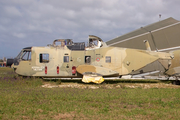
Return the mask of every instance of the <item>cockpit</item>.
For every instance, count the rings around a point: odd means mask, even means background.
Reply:
[[[7,64],[6,62],[7,66],[10,66],[14,63],[15,66],[19,65],[20,60],[26,61],[30,61],[31,59],[31,48],[33,47],[25,47],[27,48],[23,48],[19,54],[17,55],[18,56],[13,59],[7,59]]]
[[[16,58],[16,59],[20,59],[26,61],[31,60],[31,47],[25,47],[27,48],[23,48]]]

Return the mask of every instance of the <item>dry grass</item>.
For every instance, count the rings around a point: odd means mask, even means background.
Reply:
[[[35,119],[53,119],[57,120],[60,119],[75,120],[84,119],[91,120],[98,119],[96,120],[123,119],[162,119],[179,119],[180,115],[180,91],[179,87],[171,84],[157,83],[123,83],[99,84],[88,84],[68,82],[62,82],[60,85],[59,82],[50,82],[44,81],[40,79],[22,78],[17,76],[11,72],[11,69],[5,70],[0,69],[0,72],[9,73],[7,74],[0,74],[0,119],[6,120],[7,119],[24,119],[28,120]]]

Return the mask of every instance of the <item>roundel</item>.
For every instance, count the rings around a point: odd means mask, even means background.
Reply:
[[[99,56],[98,58],[97,56],[96,61],[99,62],[100,60]]]

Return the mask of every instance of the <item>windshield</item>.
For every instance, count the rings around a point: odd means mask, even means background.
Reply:
[[[24,48],[18,55],[16,58],[16,59],[27,60],[31,60],[31,50],[26,50],[28,49],[24,50]]]
[[[21,51],[14,60],[14,65],[19,65],[20,60],[26,61],[30,61],[31,59],[31,47],[27,47],[29,48],[25,48],[21,50]]]

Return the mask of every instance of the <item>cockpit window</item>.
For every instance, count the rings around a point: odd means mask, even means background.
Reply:
[[[27,61],[31,60],[31,51],[23,51],[23,53],[21,59]]]
[[[19,53],[17,57],[14,58],[14,65],[19,65],[19,63],[21,60],[26,61],[30,61],[31,59],[31,48],[33,47],[26,47],[28,48],[23,48],[20,53]]]
[[[20,59],[22,54],[23,54],[23,51],[21,51],[16,58],[19,59]]]

